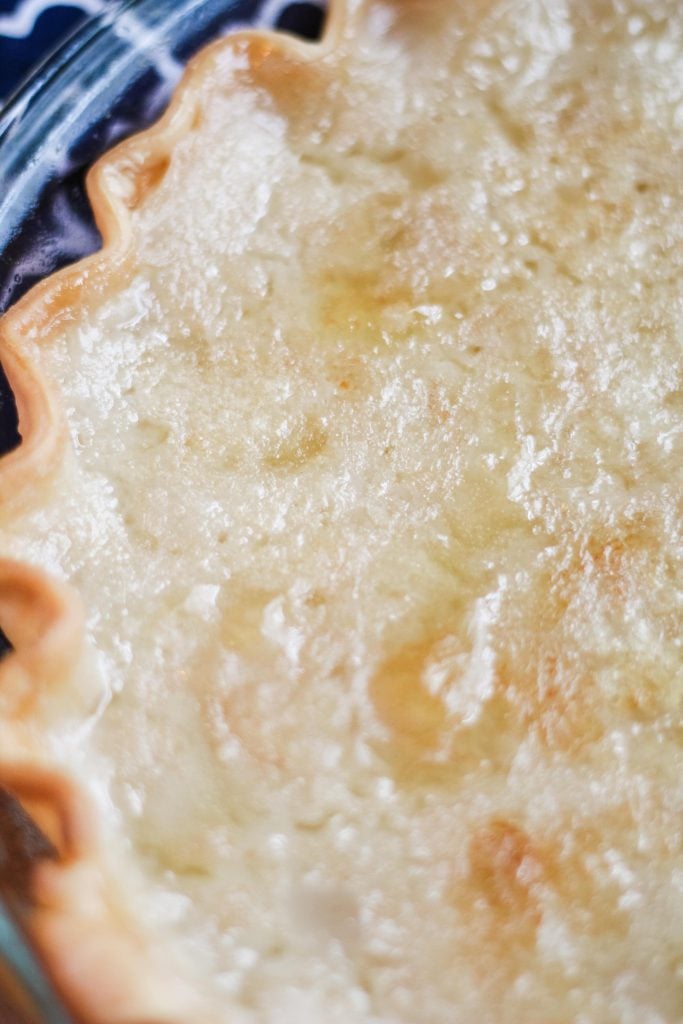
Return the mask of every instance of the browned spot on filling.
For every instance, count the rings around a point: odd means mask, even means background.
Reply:
[[[404,741],[414,748],[432,748],[436,746],[446,719],[446,710],[441,696],[430,688],[427,676],[427,671],[434,644],[432,639],[405,645],[381,664],[370,683],[369,693],[378,717],[397,739]]]
[[[614,939],[624,934],[628,926],[628,916],[619,906],[621,888],[610,876],[610,856],[616,852],[594,828],[575,827],[568,820],[561,832],[539,836],[531,834],[520,825],[506,818],[493,817],[474,829],[469,844],[466,865],[456,876],[452,890],[453,904],[464,926],[464,943],[472,945],[483,978],[488,979],[492,974],[513,975],[524,969],[524,964],[534,957],[538,930],[547,915],[559,915],[569,930]]]
[[[301,468],[307,463],[323,453],[328,443],[328,435],[321,423],[312,417],[306,417],[302,422],[297,424],[288,432],[278,439],[265,456],[264,461],[266,465],[272,468],[293,471]]]
[[[504,819],[494,819],[474,831],[469,848],[469,875],[467,887],[473,899],[474,914],[485,931],[493,931],[501,926],[513,930],[520,941],[529,941],[542,918],[536,889],[547,873],[540,854],[527,834],[520,827]]]
[[[161,184],[170,166],[170,157],[165,153],[155,157],[148,159],[139,166],[131,168],[131,181],[133,188],[132,194],[127,201],[129,209],[134,210],[145,200],[147,196]]]

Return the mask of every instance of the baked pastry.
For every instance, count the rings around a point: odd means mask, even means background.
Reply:
[[[103,252],[39,286],[2,321],[2,359],[17,397],[23,443],[0,466],[0,623],[15,647],[0,671],[0,776],[52,838],[59,855],[36,866],[26,925],[64,996],[86,1022],[409,1024],[674,1021],[683,1019],[683,899],[680,608],[680,389],[682,210],[683,11],[677,0],[423,0],[337,2],[321,45],[247,32],[216,43],[194,62],[161,124],[117,148],[92,171],[89,191],[105,241]]]

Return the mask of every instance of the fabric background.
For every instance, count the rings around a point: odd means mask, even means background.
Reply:
[[[0,103],[9,96],[37,63],[41,62],[53,49],[89,15],[99,13],[112,0],[67,0],[61,3],[52,3],[47,0],[0,0]]]
[[[43,61],[51,52],[89,16],[100,13],[117,0],[63,0],[59,4],[47,0],[0,0],[0,107],[37,65]],[[286,0],[264,0],[262,7],[263,21],[309,36],[315,35],[320,21],[321,0],[290,2]]]

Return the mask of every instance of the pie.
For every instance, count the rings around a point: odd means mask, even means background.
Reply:
[[[110,152],[90,173],[90,195],[105,242],[102,252],[40,284],[2,320],[2,360],[16,396],[23,442],[0,466],[0,624],[15,648],[0,669],[0,777],[56,848],[33,868],[25,926],[66,1001],[86,1024],[668,1024],[683,1020],[683,677],[681,655],[681,388],[683,224],[683,9],[677,0],[339,0],[320,44],[249,31],[216,42],[194,61],[161,123]]]

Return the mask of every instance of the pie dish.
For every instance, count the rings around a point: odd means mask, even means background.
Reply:
[[[309,45],[266,33],[239,33],[196,58],[160,124],[116,149],[92,170],[90,191],[104,250],[37,287],[1,321],[2,360],[16,396],[23,442],[0,466],[0,623],[15,647],[0,669],[0,779],[36,819],[57,852],[34,868],[25,926],[65,999],[86,1022],[368,1022],[675,1021],[683,1016],[682,761],[681,743],[679,406],[683,16],[677,3],[350,1],[333,4],[323,42]]]

